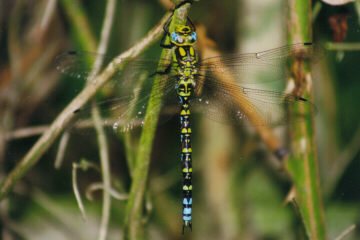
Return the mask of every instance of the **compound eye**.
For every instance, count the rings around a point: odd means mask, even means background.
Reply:
[[[194,43],[197,39],[197,35],[196,32],[192,32],[191,37],[191,38]]]
[[[175,32],[174,31],[171,35],[171,37],[172,41],[177,42],[179,37],[177,33]]]

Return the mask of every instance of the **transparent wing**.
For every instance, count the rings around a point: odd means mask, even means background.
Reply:
[[[245,54],[235,54],[213,57],[205,59],[199,62],[199,68],[205,68],[211,74],[216,74],[219,72],[226,71],[223,69],[229,69],[232,75],[242,83],[257,83],[253,78],[260,79],[260,82],[267,82],[278,81],[285,78],[286,74],[284,66],[290,60],[295,58],[306,59],[310,59],[316,62],[322,55],[321,46],[317,44],[315,45],[311,43],[297,43],[299,44],[288,45],[273,49],[261,52]]]
[[[171,61],[161,59],[164,69],[159,73],[156,72],[160,59],[138,59],[127,62],[126,66],[120,70],[116,64],[110,65],[115,68],[116,72],[108,82],[100,91],[105,99],[111,99],[103,101],[101,99],[98,104],[104,118],[104,124],[111,124],[115,130],[126,131],[133,129],[134,127],[143,125],[146,112],[149,111],[148,106],[148,102],[151,95],[154,99],[162,97],[164,101],[157,101],[154,107],[164,108],[175,105],[175,99],[176,95],[174,87],[174,77],[170,75],[169,67]],[[99,54],[88,52],[77,52],[73,51],[64,53],[58,56],[55,61],[56,67],[60,72],[76,79],[89,79],[91,83],[94,76],[90,76],[92,69],[88,66],[92,66],[91,62],[95,61]],[[76,111],[76,118],[80,121],[90,118],[91,112],[91,107],[87,106]],[[106,64],[113,60],[113,58],[103,55],[101,55]],[[155,78],[158,74],[163,75],[158,82],[154,82]],[[171,116],[173,112],[167,111],[167,116]],[[161,118],[162,123],[169,118]]]
[[[75,79],[89,79],[90,81],[95,77],[90,75],[92,72],[93,66],[95,62],[98,57],[102,58],[104,63],[103,66],[106,66],[111,63],[111,67],[115,68],[115,72],[113,79],[118,83],[122,82],[122,84],[125,88],[129,87],[131,88],[136,81],[133,81],[133,78],[138,77],[140,73],[147,72],[151,74],[155,74],[158,68],[160,61],[164,69],[159,70],[162,71],[166,71],[172,60],[156,58],[152,59],[143,59],[139,58],[131,60],[126,60],[126,65],[122,68],[120,68],[120,64],[117,62],[124,62],[120,59],[116,59],[115,56],[111,56],[92,52],[80,51],[68,51],[58,55],[55,59],[55,64],[56,68],[59,72],[63,74],[71,77]],[[115,59],[118,61],[114,61]]]
[[[311,108],[315,111],[315,106],[309,100],[290,94],[286,94],[281,92],[255,89],[243,87],[239,85],[227,82],[221,82],[215,77],[209,75],[204,78],[199,78],[191,104],[194,109],[203,113],[209,118],[222,123],[240,125],[246,124],[257,125],[269,125],[273,126],[287,124],[290,119],[287,113],[287,107],[304,107]],[[306,116],[296,116],[296,119],[292,118],[291,121],[304,119],[302,118]]]
[[[178,103],[176,97],[176,92],[174,86],[173,79],[168,79],[149,87],[143,86],[138,89],[134,89],[131,95],[123,96],[104,101],[101,101],[97,104],[101,111],[101,115],[105,118],[104,123],[106,125],[111,125],[114,131],[119,132],[131,131],[137,127],[141,127],[145,122],[145,116],[149,111],[156,111],[148,109],[150,98],[156,99],[152,106],[155,108],[160,108],[161,116],[159,122],[163,123],[170,119],[174,114],[178,112]],[[90,118],[91,114],[91,106],[87,106],[75,112],[77,119],[81,120]],[[154,115],[150,112],[149,116]]]

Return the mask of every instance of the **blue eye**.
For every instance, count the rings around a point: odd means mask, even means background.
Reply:
[[[193,41],[196,41],[197,40],[197,36],[196,32],[192,32],[192,33],[191,37]]]
[[[172,41],[177,42],[178,36],[179,35],[175,32],[174,31],[171,35],[171,37]]]

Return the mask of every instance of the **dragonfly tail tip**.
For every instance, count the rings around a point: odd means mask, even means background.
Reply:
[[[282,146],[280,147],[274,151],[275,156],[279,159],[281,160],[285,158],[289,153],[288,149],[284,146]]]

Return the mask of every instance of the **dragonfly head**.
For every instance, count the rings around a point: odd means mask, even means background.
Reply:
[[[177,46],[190,46],[194,44],[197,40],[197,35],[195,31],[190,27],[186,25],[180,25],[176,27],[175,31],[171,33],[171,43]]]

